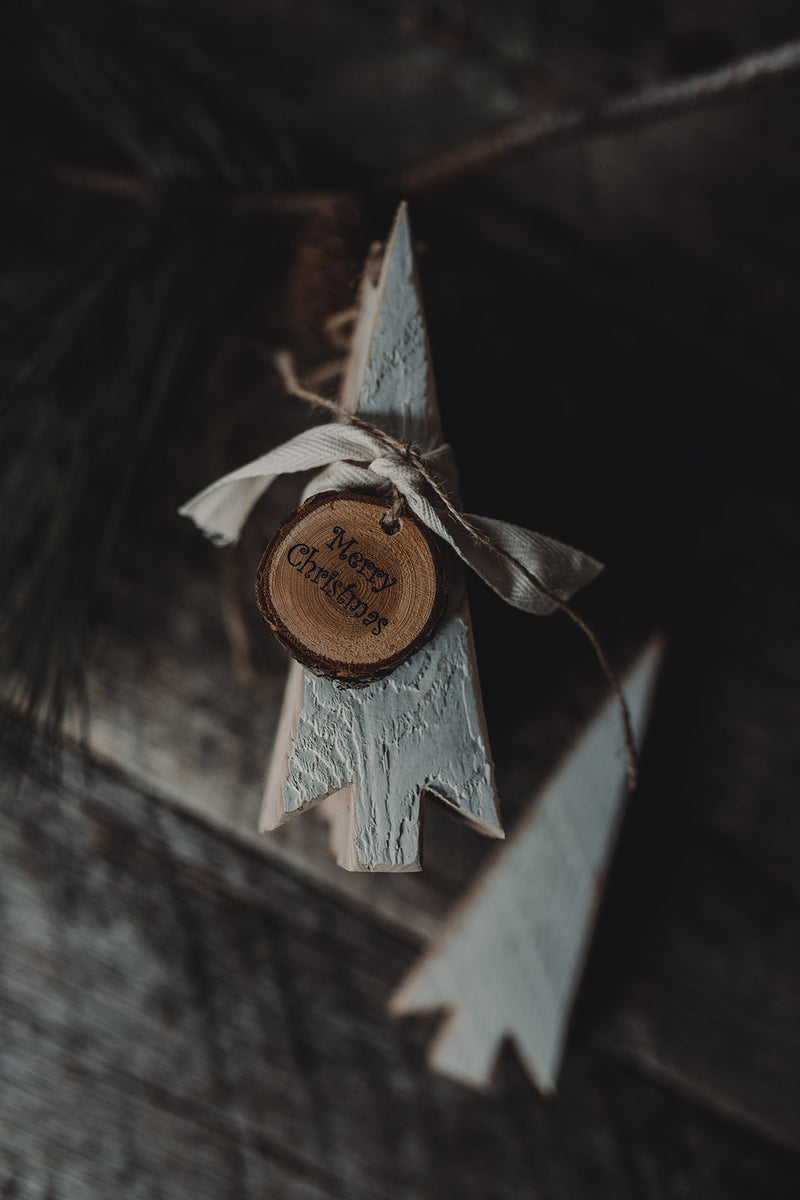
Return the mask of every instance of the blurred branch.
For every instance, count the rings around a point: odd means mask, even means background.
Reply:
[[[660,118],[667,118],[721,99],[732,97],[759,85],[800,71],[800,41],[794,41],[737,59],[717,69],[662,83],[653,84],[594,106],[579,105],[530,114],[490,134],[408,167],[389,183],[390,190],[406,195],[420,192],[484,170],[519,153],[645,124]]]
[[[219,193],[200,185],[195,188],[185,182],[182,194],[197,196],[207,200],[217,199],[235,212],[263,211],[271,214],[304,216],[311,215],[338,203],[350,194],[334,191],[253,191],[233,190]],[[133,174],[60,164],[52,169],[53,178],[62,184],[81,190],[134,200],[146,204],[153,204],[162,199],[162,192],[168,192],[168,187],[160,188],[144,178]]]

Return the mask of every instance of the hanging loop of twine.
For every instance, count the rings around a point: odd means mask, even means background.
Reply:
[[[367,432],[383,444],[388,452],[408,465],[423,479],[453,522],[465,532],[471,540],[493,555],[506,560],[525,577],[538,594],[566,614],[587,638],[616,698],[622,721],[626,756],[628,785],[633,791],[638,781],[638,757],[630,712],[620,681],[611,666],[597,636],[584,618],[540,579],[518,558],[471,523],[453,502],[445,489],[428,467],[420,451],[410,443],[403,443],[373,423],[344,409],[341,405],[303,387],[297,376],[292,355],[286,350],[276,353],[273,360],[288,393],[313,405],[334,413],[338,420]],[[396,528],[406,500],[394,480],[392,484],[393,505],[381,522],[387,534]]]

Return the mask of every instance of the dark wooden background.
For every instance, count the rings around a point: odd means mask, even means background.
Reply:
[[[797,472],[800,297],[798,75],[691,112],[500,161],[481,172],[410,196],[443,418],[462,473],[466,509],[515,520],[583,547],[608,565],[581,602],[620,669],[654,629],[667,632],[668,652],[637,791],[628,812],[555,1099],[540,1099],[507,1047],[490,1091],[476,1095],[427,1071],[424,1054],[434,1021],[390,1022],[385,1001],[487,851],[483,842],[435,809],[426,824],[426,869],[420,878],[337,880],[313,814],[273,844],[251,836],[286,664],[248,599],[259,548],[297,492],[284,484],[260,507],[240,551],[219,555],[174,517],[175,506],[211,478],[310,418],[281,403],[274,378],[233,404],[227,381],[210,381],[200,429],[151,453],[141,486],[149,501],[97,611],[90,764],[68,749],[59,778],[3,767],[0,893],[0,1194],[8,1198],[483,1197],[795,1197],[800,1189],[800,1060],[798,727],[800,723]],[[531,112],[602,99],[777,45],[800,34],[794,6],[781,2],[457,3],[256,0],[228,8],[164,6],[181,57],[195,44],[231,101],[231,131],[243,95],[301,147],[293,196],[332,192],[358,212],[341,257],[349,286],[368,238],[386,234],[402,170]],[[568,622],[525,618],[473,586],[475,632],[500,788],[509,827],[602,695],[602,677]],[[315,282],[280,271],[248,288],[254,307],[317,320]],[[152,161],[119,165],[114,221],[137,220],[143,189],[175,188]],[[205,230],[246,219],[248,238],[274,238],[275,215],[250,190],[243,215],[217,216]],[[85,162],[62,187],[69,213],[102,203]],[[129,3],[118,8],[120,43],[130,34],[132,72],[141,10]],[[321,348],[295,323],[286,336],[318,358]],[[237,621],[243,622],[253,675],[241,678],[241,649]],[[286,262],[295,254],[304,221],[291,217]]]

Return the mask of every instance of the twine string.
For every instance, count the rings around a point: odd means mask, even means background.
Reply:
[[[505,560],[522,573],[537,593],[565,613],[587,638],[616,699],[622,720],[626,757],[628,785],[633,791],[638,781],[638,757],[630,712],[620,681],[610,665],[598,638],[587,621],[529,570],[521,561],[474,526],[455,505],[445,489],[428,467],[418,449],[411,443],[404,443],[373,423],[343,408],[341,404],[311,391],[302,385],[296,373],[293,357],[290,352],[283,350],[276,353],[273,360],[288,393],[313,405],[334,413],[339,420],[369,433],[379,440],[394,456],[399,456],[415,469],[436,497],[451,519],[477,544],[496,556]],[[381,520],[382,527],[387,534],[396,531],[405,502],[401,491],[392,483],[392,507]]]

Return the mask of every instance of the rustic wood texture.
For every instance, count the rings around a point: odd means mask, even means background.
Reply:
[[[349,492],[327,492],[315,495],[284,520],[265,551],[255,581],[260,611],[278,638],[296,660],[318,674],[342,683],[365,684],[388,674],[418,650],[431,636],[443,612],[446,589],[443,567],[435,538],[408,512],[393,520],[397,528],[387,531],[384,524],[392,515],[393,501],[374,496]]]
[[[101,768],[87,775],[71,757],[59,787],[21,781],[8,765],[0,782],[2,956],[0,960],[0,1184],[6,1197],[104,1200],[111,1195],[219,1200],[223,1196],[392,1200],[443,1197],[636,1197],[787,1200],[795,1195],[799,1156],[744,1126],[737,1112],[718,1114],[671,1082],[663,1083],[605,1039],[613,1012],[583,1026],[574,1040],[556,1101],[540,1100],[511,1056],[504,1056],[491,1094],[480,1096],[428,1073],[423,1061],[425,1022],[401,1029],[384,1014],[385,1001],[415,948],[370,916],[359,914]],[[697,989],[677,959],[642,993],[628,983],[624,996],[643,1015],[665,989],[671,1005],[691,1004],[693,1024],[717,1043],[736,1006]],[[679,946],[718,959],[713,930],[682,909]],[[717,901],[741,916],[740,881],[733,879]],[[743,926],[762,937],[761,916],[750,912]],[[786,1016],[797,1015],[797,996],[783,993]],[[772,1054],[786,1050],[780,1040],[768,1044]]]

